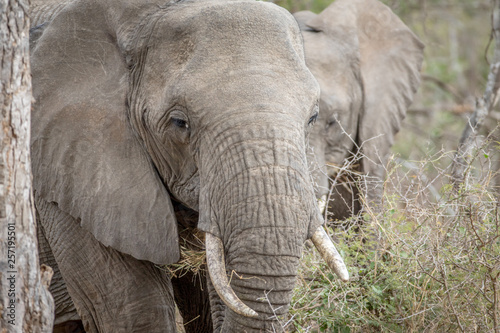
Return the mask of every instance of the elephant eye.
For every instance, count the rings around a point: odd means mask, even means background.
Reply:
[[[311,125],[315,123],[318,117],[318,112],[317,112],[309,119],[308,124],[309,125]]]
[[[171,118],[172,123],[176,126],[180,128],[183,128],[188,129],[189,127],[188,123],[184,120],[179,118]]]

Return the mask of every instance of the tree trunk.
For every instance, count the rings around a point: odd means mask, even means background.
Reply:
[[[51,332],[53,320],[53,298],[47,290],[53,271],[47,266],[39,267],[31,181],[31,165],[29,153],[30,134],[31,84],[28,37],[29,38],[28,0],[0,0],[0,106],[1,110],[0,151],[0,326],[0,332]]]

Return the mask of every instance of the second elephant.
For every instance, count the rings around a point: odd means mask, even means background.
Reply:
[[[329,211],[335,219],[342,220],[358,213],[362,207],[360,200],[360,188],[366,191],[366,200],[376,206],[380,203],[386,165],[395,134],[399,131],[401,123],[420,83],[420,71],[423,59],[423,44],[413,32],[386,6],[376,0],[337,0],[320,14],[304,11],[293,14],[301,26],[304,42],[307,66],[319,82],[321,90],[319,118],[310,136],[311,156],[317,188],[316,196],[330,201]],[[342,166],[346,161],[355,168],[355,172],[367,176],[366,186],[350,185],[345,181],[338,181],[330,188],[329,179],[339,171],[325,166]]]

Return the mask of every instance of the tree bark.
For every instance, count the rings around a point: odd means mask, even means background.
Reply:
[[[39,266],[31,182],[31,164],[29,152],[30,136],[31,83],[29,59],[29,23],[28,14],[29,0],[0,0],[0,106],[1,110],[0,149],[0,333],[19,332],[51,332],[53,320],[53,300],[48,290],[52,271],[48,266]]]
[[[470,156],[472,150],[479,130],[486,117],[497,103],[499,95],[500,85],[500,0],[493,1],[492,24],[492,33],[495,45],[493,60],[490,66],[490,71],[488,75],[486,88],[482,97],[477,99],[475,109],[466,126],[462,134],[457,151],[454,158],[452,168],[452,179],[454,190],[457,191],[465,179],[466,170],[469,164]]]

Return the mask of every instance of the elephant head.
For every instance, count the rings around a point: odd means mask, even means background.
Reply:
[[[75,218],[103,244],[139,259],[159,264],[175,263],[179,258],[179,242],[172,200],[199,212],[198,228],[206,232],[207,261],[213,287],[228,307],[216,307],[213,314],[216,329],[224,331],[260,331],[276,327],[276,318],[287,311],[304,240],[312,238],[330,264],[347,280],[347,271],[320,226],[323,222],[316,204],[306,158],[306,136],[318,115],[319,86],[306,66],[299,27],[291,15],[273,4],[250,1],[174,1],[166,4],[161,1],[117,0],[77,0],[69,3],[45,28],[32,51],[33,86],[36,103],[33,115],[32,144],[34,183],[36,194]],[[228,284],[226,272],[236,273]]]
[[[369,202],[376,203],[380,200],[386,164],[395,135],[399,130],[402,121],[420,83],[420,70],[423,58],[423,45],[410,29],[385,5],[376,0],[337,0],[318,15],[305,11],[294,14],[300,25],[304,40],[307,65],[321,86],[320,112],[317,123],[311,134],[312,158],[318,198],[328,196],[334,202],[330,209],[336,219],[346,218],[360,209],[360,205],[357,201],[358,187],[352,186],[349,190],[344,182],[330,189],[328,175],[332,176],[339,169],[325,168],[326,164],[342,166],[347,159],[351,165],[356,165],[356,171],[367,176],[366,193]]]

